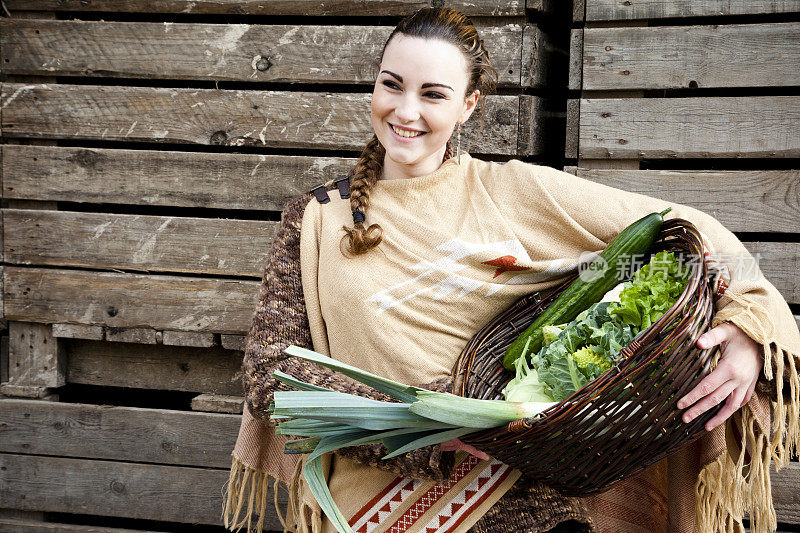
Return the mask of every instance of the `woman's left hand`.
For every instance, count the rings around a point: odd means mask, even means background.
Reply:
[[[744,333],[739,327],[729,322],[724,322],[700,336],[697,341],[697,346],[703,350],[720,344],[721,357],[717,367],[686,395],[679,400],[678,409],[690,408],[683,414],[683,421],[687,423],[708,410],[716,406],[727,398],[725,406],[705,425],[708,432],[721,424],[743,405],[749,402],[764,364],[761,346]]]

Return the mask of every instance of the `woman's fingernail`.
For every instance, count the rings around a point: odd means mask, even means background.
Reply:
[[[685,402],[683,401],[679,401],[677,405],[677,406],[679,409],[683,409],[685,406]]]

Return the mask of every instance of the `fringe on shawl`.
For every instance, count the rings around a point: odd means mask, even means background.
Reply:
[[[773,379],[772,365],[775,364],[775,382],[776,396],[772,402],[772,424],[769,435],[764,432],[749,406],[742,407],[740,416],[731,417],[728,423],[739,424],[739,433],[742,437],[739,455],[735,463],[726,451],[710,464],[702,468],[695,489],[697,501],[696,520],[699,531],[743,531],[741,519],[746,509],[751,519],[751,532],[756,533],[776,531],[777,521],[773,505],[769,465],[774,460],[776,471],[785,466],[800,448],[800,381],[795,362],[800,355],[791,352],[774,342],[774,323],[762,307],[744,298],[734,298],[747,309],[725,319],[740,327],[749,336],[762,344],[764,351],[764,375],[769,380]],[[784,397],[784,373],[789,384],[788,394]],[[750,464],[744,465],[746,452],[751,456]],[[765,322],[772,327],[768,335],[764,328]]]
[[[265,472],[249,467],[233,456],[229,479],[223,487],[223,508],[222,517],[225,528],[231,531],[237,531],[246,525],[248,533],[252,531],[252,520],[254,513],[258,518],[254,531],[263,532],[263,524],[268,512],[267,503],[268,486],[269,480],[273,479],[274,508],[283,528],[284,533],[318,533],[322,531],[322,519],[321,512],[300,501],[300,487],[303,462],[299,460],[288,486],[288,503],[285,515],[281,511],[278,500],[279,480]],[[243,507],[247,501],[246,511]],[[244,515],[240,517],[244,509]]]

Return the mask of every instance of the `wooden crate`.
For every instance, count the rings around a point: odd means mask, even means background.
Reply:
[[[367,116],[377,57],[397,18],[427,4],[413,1],[337,2],[225,2],[66,0],[7,0],[2,4],[10,16],[0,18],[0,159],[2,167],[1,252],[2,343],[0,351],[0,531],[175,531],[189,524],[221,532],[222,494],[242,413],[241,358],[271,242],[285,203],[313,186],[347,172],[372,131]],[[499,93],[486,99],[486,125],[471,152],[497,159],[522,158],[529,161],[560,157],[547,132],[565,120],[551,91],[559,71],[566,71],[567,41],[542,30],[542,21],[563,20],[553,0],[478,1],[448,4],[469,14],[484,37],[499,75]],[[479,121],[469,121],[462,134],[467,145],[477,132]],[[277,516],[268,517],[266,529],[281,530]],[[327,25],[306,15],[333,17]]]
[[[366,114],[375,57],[392,28],[386,17],[399,17],[428,3],[390,0],[370,2],[224,2],[72,0],[3,0],[10,17],[0,18],[0,113],[2,181],[0,292],[3,314],[0,329],[0,519],[0,531],[171,531],[191,523],[221,532],[221,495],[242,410],[240,363],[263,269],[281,210],[290,198],[351,168],[353,155],[371,135]],[[694,206],[713,214],[734,232],[747,232],[746,247],[765,256],[762,269],[793,305],[799,304],[797,240],[785,236],[798,218],[798,172],[789,166],[688,172],[678,163],[708,159],[757,160],[797,158],[797,22],[774,22],[780,14],[800,11],[792,2],[611,2],[575,1],[570,54],[560,48],[559,29],[565,4],[547,0],[448,3],[468,13],[482,32],[500,73],[500,94],[488,98],[482,138],[471,151],[492,158],[567,163],[581,176]],[[800,524],[796,491],[800,476],[795,462],[774,477],[776,509],[783,525]],[[567,120],[566,151],[553,151],[562,120]],[[558,94],[559,72],[570,66],[569,93]],[[478,120],[464,126],[466,144],[476,135]],[[308,23],[306,15],[333,17],[334,24]],[[674,168],[644,169],[653,160],[674,162]],[[684,62],[657,61],[663,48]],[[679,128],[680,136],[659,135],[659,128]],[[752,202],[744,202],[742,191],[760,191]],[[657,118],[655,128],[627,128]],[[716,187],[724,179],[727,193],[715,198]],[[281,529],[276,516],[270,516],[267,529]]]
[[[800,94],[796,88],[800,79],[800,23],[796,22],[800,2],[645,1],[582,0],[574,2],[570,49],[570,65],[565,169],[599,183],[688,205],[709,213],[740,237],[751,254],[759,254],[761,270],[790,303],[800,326],[800,243],[800,171],[795,160],[800,152]],[[800,465],[795,461],[773,476],[773,495],[780,530],[795,530],[800,522]]]

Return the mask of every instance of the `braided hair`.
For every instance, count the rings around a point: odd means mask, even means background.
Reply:
[[[449,8],[423,8],[400,21],[388,38],[381,53],[381,62],[387,46],[396,34],[401,33],[406,36],[441,40],[451,43],[461,50],[467,62],[469,77],[465,96],[473,93],[476,88],[480,90],[478,105],[481,113],[481,123],[478,135],[482,131],[485,120],[484,97],[496,88],[497,72],[490,63],[488,51],[470,19],[462,13]],[[377,224],[365,225],[366,214],[371,190],[381,173],[385,154],[385,149],[375,134],[366,144],[350,176],[351,195],[350,200],[354,223],[353,227],[342,226],[345,232],[339,247],[346,244],[346,252],[355,255],[363,254],[381,243],[384,230]],[[453,147],[448,139],[442,163],[454,156]],[[474,143],[475,138],[467,149]],[[343,255],[348,255],[342,250]]]

